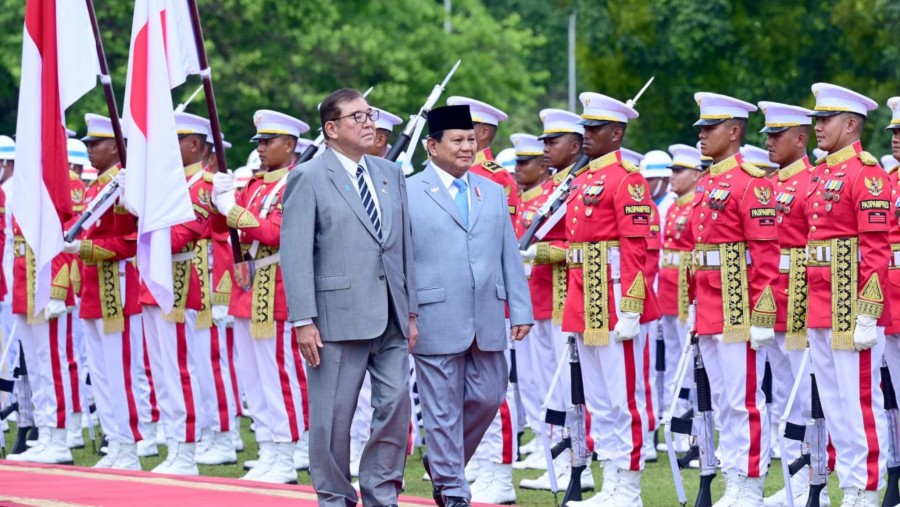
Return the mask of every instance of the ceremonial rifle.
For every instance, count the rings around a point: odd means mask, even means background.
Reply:
[[[519,250],[526,250],[534,241],[542,239],[565,214],[565,201],[571,189],[571,185],[574,179],[583,172],[590,162],[590,157],[582,155],[576,162],[563,182],[557,186],[542,206],[537,210],[536,215],[531,224],[519,241]],[[639,99],[655,78],[655,76],[650,78],[634,97],[626,102],[627,107],[632,107]]]
[[[99,77],[103,88],[109,116],[119,157],[121,167],[127,167],[127,156],[125,143],[109,70],[95,11],[92,0],[85,0],[94,37],[100,73]],[[111,206],[113,198],[118,196],[118,183],[114,178],[104,187],[104,191],[98,194],[64,235],[64,241],[69,242],[74,241],[82,229],[90,225]]]
[[[887,364],[883,358],[881,369],[882,386],[885,410],[887,415],[889,444],[887,482],[883,506],[893,507],[900,504],[900,466],[900,414],[898,414],[898,405],[895,391]]]
[[[301,153],[295,165],[299,165],[312,159],[324,141],[324,133],[320,131],[314,142]],[[366,98],[374,88],[374,86],[370,86],[363,94],[363,98]]]
[[[435,85],[431,93],[415,117],[410,120],[396,140],[391,149],[385,158],[392,162],[396,162],[400,155],[405,150],[412,140],[412,136],[418,122],[424,119],[425,115],[429,112],[440,97],[452,77],[455,73],[461,62],[459,59],[440,84]]]

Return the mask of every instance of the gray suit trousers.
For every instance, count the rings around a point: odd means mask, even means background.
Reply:
[[[319,351],[321,363],[317,368],[307,368],[310,416],[310,474],[318,495],[319,506],[349,507],[358,505],[358,497],[350,481],[350,429],[365,371],[371,375],[373,416],[370,438],[362,454],[360,465],[360,489],[364,506],[380,506],[398,503],[406,460],[410,416],[408,342],[399,329],[395,318],[391,314],[385,332],[375,339],[326,342]]]
[[[465,479],[465,465],[469,461],[496,414],[505,396],[508,380],[507,362],[503,351],[487,352],[478,349],[477,341],[473,341],[471,347],[462,353],[446,355],[415,355],[417,386],[422,405],[425,439],[433,482],[445,498],[452,496],[471,498],[469,485]]]

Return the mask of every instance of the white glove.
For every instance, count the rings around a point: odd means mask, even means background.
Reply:
[[[224,305],[212,305],[212,317],[214,322],[217,326],[222,324],[226,322],[228,315],[228,306]]]
[[[685,325],[685,329],[689,330],[693,330],[695,328],[696,320],[696,305],[696,303],[689,304],[688,314]]]
[[[878,338],[876,326],[877,326],[877,319],[869,315],[859,314],[856,320],[856,326],[853,338],[856,351],[868,350],[877,344]]]
[[[79,254],[81,247],[81,240],[73,240],[75,241],[65,243],[64,245],[63,252],[69,254]]]
[[[751,348],[755,351],[757,351],[773,342],[775,337],[775,333],[774,328],[761,327],[757,326],[751,326],[750,331],[750,336]]]
[[[44,309],[44,318],[49,321],[50,320],[59,317],[67,312],[67,306],[65,301],[60,299],[50,298],[48,305]]]
[[[116,181],[118,186],[121,191],[122,195],[124,195],[126,187],[127,173],[126,169],[122,167],[119,171],[116,176]]]
[[[235,188],[234,183],[234,175],[230,172],[216,172],[213,176],[213,194],[216,195],[232,192]]]
[[[526,250],[520,250],[520,255],[524,263],[525,262],[530,262],[535,259],[537,254],[536,250],[538,245],[531,244]]]
[[[615,338],[617,342],[634,339],[640,335],[640,318],[641,314],[634,312],[622,312],[614,328]]]
[[[223,215],[228,215],[231,210],[236,204],[236,198],[234,190],[228,192],[215,195],[214,199],[217,210]]]

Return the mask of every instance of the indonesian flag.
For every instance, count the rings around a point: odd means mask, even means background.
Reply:
[[[184,82],[188,74],[199,72],[187,2],[175,0],[137,0],[135,5],[124,107],[124,123],[129,135],[125,200],[138,215],[137,264],[143,280],[163,311],[169,313],[174,305],[170,227],[195,219],[183,169],[170,90]]]
[[[17,168],[13,183],[11,210],[35,256],[35,316],[43,310],[50,298],[52,260],[63,248],[63,224],[72,214],[67,153],[67,138],[64,126],[64,111],[95,86],[99,67],[90,20],[85,3],[68,0],[27,0],[23,39],[22,68],[17,123]]]

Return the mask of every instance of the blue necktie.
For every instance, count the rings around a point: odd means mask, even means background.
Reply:
[[[468,228],[468,220],[469,214],[467,192],[467,186],[465,181],[461,179],[455,179],[452,184],[457,187],[458,191],[454,199],[464,223]]]
[[[381,238],[382,232],[380,219],[377,210],[376,204],[369,191],[369,189],[364,177],[364,171],[363,166],[359,165],[356,173],[360,196],[362,201],[362,203],[367,212],[379,239]]]

